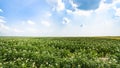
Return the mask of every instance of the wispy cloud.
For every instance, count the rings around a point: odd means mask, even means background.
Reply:
[[[3,19],[5,18],[1,16],[0,19],[0,33],[5,34],[10,30],[10,28],[4,24],[7,22]]]

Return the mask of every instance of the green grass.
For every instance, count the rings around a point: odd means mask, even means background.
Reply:
[[[120,68],[120,40],[118,39],[112,39],[108,37],[0,37],[0,67],[5,68]]]

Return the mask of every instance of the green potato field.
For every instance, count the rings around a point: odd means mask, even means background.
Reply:
[[[116,39],[117,38],[101,37],[0,37],[0,68],[120,68],[120,37]]]

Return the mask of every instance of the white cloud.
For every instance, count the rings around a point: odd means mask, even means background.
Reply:
[[[75,11],[67,10],[66,10],[68,14],[70,14],[82,16],[89,16],[94,12],[92,10],[88,11],[87,11],[76,9]]]
[[[120,0],[113,0],[113,3],[109,4],[108,4],[104,2],[106,0],[102,0],[98,9],[95,10],[96,13],[100,13],[106,11],[108,11],[110,9],[114,9],[116,11],[115,16],[120,16],[120,8],[117,8],[116,5],[118,3],[120,3]]]
[[[0,32],[3,33],[7,32],[10,28],[4,24],[7,22],[2,18],[5,18],[1,16],[0,19]]]
[[[48,17],[52,16],[53,15],[49,12],[47,12],[46,15]]]
[[[91,15],[93,11],[92,10],[88,11],[81,10],[77,10],[76,9],[75,14],[77,14],[81,16],[90,16]]]
[[[61,11],[65,9],[65,6],[63,2],[61,1],[63,0],[57,0],[57,5],[56,9],[57,11]]]
[[[120,0],[113,0],[113,4],[112,2],[111,4],[105,3],[105,0],[101,0],[99,8],[95,10],[86,11],[78,9],[77,8],[77,4],[73,3],[73,1],[71,0],[69,0],[72,6],[75,10],[75,11],[70,10],[66,9],[66,12],[69,14],[77,15],[84,16],[89,16],[94,12],[99,14],[103,12],[108,11],[110,9],[114,9],[116,11],[115,15],[118,16],[120,16],[120,9],[118,8],[116,8],[116,4],[119,3],[120,3]]]
[[[0,18],[0,23],[5,23],[6,21]]]
[[[28,25],[26,26],[31,25],[35,25],[36,23],[35,22],[31,20],[26,20],[28,21],[22,21],[22,25]]]
[[[24,31],[25,30],[21,30],[14,28],[13,31],[19,33],[23,33]]]
[[[66,16],[65,18],[64,16],[63,21],[62,23],[65,24],[69,24],[70,22],[70,21]]]
[[[115,16],[120,16],[120,8],[116,8],[115,11],[116,11]]]
[[[114,3],[116,3],[120,2],[120,0],[113,0]]]
[[[66,9],[66,12],[69,14],[73,14],[73,11],[71,10]]]
[[[73,9],[75,9],[75,11],[70,10],[66,9],[65,9],[65,5],[63,1],[62,3],[62,0],[47,0],[47,2],[53,6],[52,10],[55,11],[59,11],[57,12],[61,11],[66,10],[68,12],[66,13],[72,14],[84,16],[90,16],[93,11],[92,10],[88,11],[80,10],[76,7],[79,6],[72,1],[74,0],[69,0],[70,4],[71,4]],[[57,5],[56,6],[56,4],[57,4]]]
[[[113,4],[109,4],[105,3],[105,0],[101,0],[100,4],[98,9],[95,10],[96,13],[99,13],[105,11],[109,9],[113,6]]]
[[[113,7],[115,11],[116,11],[115,16],[120,16],[120,8],[117,8],[116,5],[118,3],[120,3],[120,0],[114,0],[113,3]]]
[[[27,23],[31,25],[34,25],[36,23],[30,20],[28,20]]]
[[[50,27],[51,26],[50,22],[46,21],[41,21],[41,25],[42,24],[45,26]]]
[[[3,23],[0,23],[0,31],[4,31],[9,29],[10,28]]]
[[[1,10],[0,8],[0,12],[3,12],[2,8]]]
[[[5,18],[1,16],[0,19],[0,31],[1,35],[2,35],[6,36],[5,35],[10,36],[14,35],[13,36],[17,34],[17,35],[21,34],[23,31],[15,28],[13,28],[5,24],[8,23],[3,19]],[[16,33],[20,33],[18,34]]]
[[[73,3],[73,0],[69,0],[69,1],[73,8],[77,8],[79,6],[77,4]]]
[[[51,5],[52,5],[53,8],[51,9],[54,11],[59,11],[57,12],[62,11],[65,9],[65,4],[61,1],[63,0],[47,0],[47,2]]]

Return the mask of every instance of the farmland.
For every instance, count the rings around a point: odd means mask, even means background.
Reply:
[[[0,37],[0,68],[120,68],[120,39],[111,38],[105,37]]]

